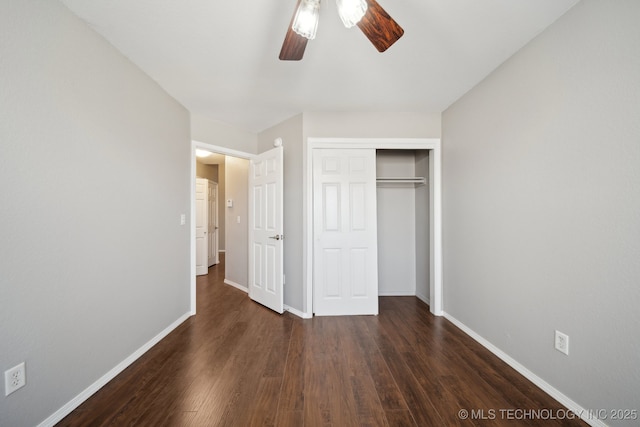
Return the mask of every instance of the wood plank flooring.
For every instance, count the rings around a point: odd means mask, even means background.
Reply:
[[[58,424],[62,426],[334,426],[574,426],[585,426],[580,420],[560,419],[566,409],[444,319],[432,316],[425,304],[413,297],[380,297],[380,316],[325,317],[303,320],[287,313],[280,316],[253,302],[243,292],[224,284],[224,263],[210,269],[208,275],[197,278],[197,315],[188,320]],[[469,418],[460,417],[461,410],[466,410]]]

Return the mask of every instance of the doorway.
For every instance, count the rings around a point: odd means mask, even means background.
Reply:
[[[309,138],[304,147],[305,153],[304,176],[306,180],[304,200],[306,210],[304,244],[305,253],[304,257],[305,297],[306,302],[305,313],[312,314],[314,305],[314,238],[313,231],[314,217],[313,159],[315,150],[322,149],[365,149],[428,150],[429,175],[427,184],[429,188],[429,259],[424,261],[429,263],[429,292],[430,310],[435,315],[443,315],[442,288],[442,225],[441,202],[441,142],[439,138],[435,139],[422,138],[410,139],[401,138],[397,139],[359,138]]]
[[[190,229],[191,240],[190,259],[191,267],[190,298],[191,314],[196,314],[196,269],[197,255],[196,244],[197,240],[196,219],[197,206],[196,195],[196,179],[198,168],[196,157],[196,149],[208,151],[219,157],[225,157],[224,175],[228,175],[229,179],[218,176],[219,185],[218,192],[219,217],[218,221],[219,241],[220,250],[225,252],[225,283],[247,292],[247,288],[241,284],[247,283],[248,269],[246,258],[248,239],[248,163],[255,155],[250,153],[242,152],[198,141],[192,141],[191,194],[191,206]]]
[[[196,315],[196,291],[198,227],[197,217],[198,207],[204,205],[197,197],[196,151],[201,150],[225,156],[225,199],[222,204],[225,209],[225,283],[246,292],[251,299],[281,314],[283,310],[283,287],[284,283],[283,264],[283,185],[284,181],[283,164],[283,149],[280,144],[260,154],[251,154],[192,140],[191,230],[191,314]]]
[[[196,179],[196,275],[206,275],[210,267],[219,263],[219,232],[224,233],[224,226],[220,230],[218,218],[219,216],[218,195],[218,180],[217,176],[211,177],[214,179],[202,178],[203,173],[197,173]],[[197,163],[201,170],[208,165]]]

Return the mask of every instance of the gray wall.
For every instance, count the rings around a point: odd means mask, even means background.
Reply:
[[[640,409],[640,190],[640,2],[634,0],[604,1],[583,0],[443,114],[444,302],[446,311],[586,409]],[[555,328],[570,336],[570,356],[565,356],[552,348]],[[624,424],[608,419],[611,425]]]
[[[257,153],[257,134],[197,114],[192,114],[190,118],[191,128],[191,136],[193,140],[207,143],[253,154]]]
[[[223,202],[226,210],[225,229],[225,279],[231,281],[248,289],[248,180],[249,160],[227,156],[225,163],[225,198]],[[233,208],[226,207],[226,199],[233,199]],[[240,216],[240,223],[236,221]]]
[[[429,193],[429,150],[417,150],[415,156],[415,172],[416,176],[426,177],[427,181],[426,185],[417,186],[415,190],[415,216],[416,220],[415,229],[416,275],[416,296],[430,304],[430,233],[429,210],[430,206]]]
[[[284,233],[284,272],[286,280],[284,288],[284,303],[297,309],[302,310],[303,281],[302,264],[302,207],[300,194],[302,178],[302,115],[298,115],[258,134],[258,152],[261,153],[273,148],[273,143],[276,138],[282,138],[284,150]]]
[[[189,113],[103,39],[96,35],[57,1],[1,1],[0,6],[0,72],[1,79],[0,114],[0,332],[0,372],[26,360],[27,386],[7,397],[0,393],[0,426],[32,426],[40,423],[182,316],[189,312],[189,225],[179,226],[179,216],[189,213],[190,163]]]
[[[224,160],[218,164],[218,201],[219,199],[218,208],[219,236],[219,251],[226,251],[226,156],[222,156]]]
[[[338,137],[361,138],[437,138],[441,136],[441,115],[437,113],[415,113],[371,112],[367,113],[345,112],[312,112],[304,114],[304,137]]]
[[[212,181],[218,183],[219,181],[219,174],[218,165],[203,164],[200,161],[196,160],[196,177],[200,178],[204,178]]]

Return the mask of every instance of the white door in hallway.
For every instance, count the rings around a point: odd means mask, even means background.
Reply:
[[[196,275],[206,275],[208,272],[208,211],[208,179],[196,178],[195,204],[196,232]]]
[[[283,296],[283,158],[283,148],[280,146],[259,155],[251,160],[249,174],[249,295],[251,299],[279,313],[283,313],[284,309]]]
[[[208,195],[208,221],[207,225],[208,233],[208,267],[219,263],[219,253],[218,246],[219,242],[218,231],[218,184],[212,181],[208,181],[207,191]]]
[[[377,223],[376,190],[376,149],[313,149],[313,234],[314,242],[313,265],[313,310],[316,315],[378,315]]]

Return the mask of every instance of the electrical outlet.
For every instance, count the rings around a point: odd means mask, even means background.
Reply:
[[[557,330],[555,332],[555,349],[567,355],[569,355],[569,336]]]
[[[12,368],[5,371],[5,396],[7,396],[26,385],[26,376],[25,363],[23,362],[18,365]]]

